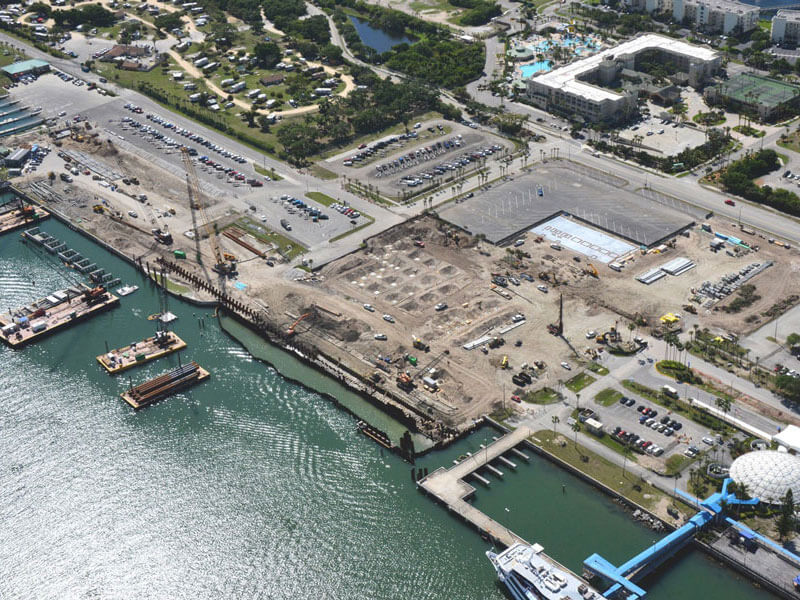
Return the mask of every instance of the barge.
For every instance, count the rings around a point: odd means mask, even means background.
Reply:
[[[120,396],[132,407],[137,410],[156,402],[208,378],[211,374],[193,361],[137,386],[132,387]]]
[[[187,344],[176,334],[170,331],[159,331],[153,336],[126,346],[100,355],[95,358],[105,370],[111,375],[122,372],[138,365],[142,365],[186,348]]]
[[[18,348],[105,311],[119,304],[119,298],[109,292],[102,286],[91,288],[82,283],[56,292],[29,305],[0,315],[0,339],[11,347]]]
[[[37,206],[14,202],[12,206],[7,205],[0,208],[0,234],[10,232],[32,224],[36,224],[50,217],[49,212]]]

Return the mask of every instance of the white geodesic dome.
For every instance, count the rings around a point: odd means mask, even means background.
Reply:
[[[750,452],[735,459],[730,468],[729,477],[738,483],[744,483],[750,496],[771,504],[780,504],[788,489],[792,489],[793,496],[796,503],[800,501],[800,457],[783,452],[768,450]]]

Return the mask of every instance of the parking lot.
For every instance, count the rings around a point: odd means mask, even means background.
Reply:
[[[613,438],[632,447],[637,454],[659,458],[665,460],[674,454],[683,454],[691,445],[701,450],[708,449],[708,445],[702,443],[702,439],[709,436],[708,430],[681,416],[677,416],[661,406],[645,400],[620,386],[620,391],[624,394],[623,398],[607,407],[601,407],[594,403],[590,405],[600,417],[594,417],[604,423],[606,432]]]
[[[501,139],[461,124],[448,123],[446,127],[437,121],[428,121],[407,133],[392,135],[349,152],[343,153],[327,160],[328,167],[346,176],[377,187],[384,193],[394,196],[400,195],[403,191],[440,182],[448,178],[448,174],[477,167],[492,159],[498,159],[508,151],[508,144]]]
[[[510,181],[483,189],[466,201],[450,204],[438,212],[444,219],[474,234],[484,234],[487,240],[496,243],[508,239],[558,214],[565,212],[606,231],[638,244],[651,245],[675,234],[692,223],[691,217],[660,204],[654,204],[639,195],[619,188],[627,182],[576,163],[556,162],[533,167],[527,174]]]
[[[83,114],[95,108],[115,101],[111,97],[101,95],[98,91],[89,89],[87,85],[76,85],[76,79],[68,75],[69,81],[64,81],[54,73],[48,73],[40,76],[34,81],[26,85],[18,84],[10,90],[11,97],[20,100],[21,105],[42,106],[42,116],[47,119],[53,118],[60,119],[70,118],[77,114]]]
[[[633,142],[635,138],[645,147],[657,150],[665,156],[677,154],[687,148],[697,147],[705,142],[705,134],[702,129],[675,122],[670,122],[657,116],[664,109],[654,105],[651,117],[644,116],[642,120],[626,128],[619,131],[619,136],[624,139]]]

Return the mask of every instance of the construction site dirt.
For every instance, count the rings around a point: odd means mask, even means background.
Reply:
[[[242,302],[257,309],[284,332],[303,314],[310,315],[295,326],[294,337],[305,345],[315,347],[361,378],[404,397],[414,410],[450,427],[463,428],[483,414],[491,413],[512,395],[546,386],[556,387],[571,376],[559,364],[566,360],[577,366],[604,347],[587,338],[587,333],[618,328],[626,341],[637,334],[627,326],[643,318],[649,331],[665,313],[681,314],[683,330],[697,327],[742,335],[767,321],[779,302],[784,310],[800,299],[800,285],[793,275],[800,266],[798,251],[772,244],[766,239],[743,231],[729,220],[709,219],[709,233],[698,225],[643,255],[637,248],[610,264],[619,265],[619,271],[577,253],[527,232],[510,248],[497,247],[432,216],[418,217],[366,240],[362,248],[309,273],[297,269],[300,259],[284,260],[271,247],[240,226],[247,209],[225,198],[208,199],[207,212],[212,225],[204,231],[195,222],[186,195],[186,181],[110,144],[67,141],[61,149],[80,149],[140,184],[120,184],[126,193],[111,194],[101,182],[83,174],[68,183],[42,174],[65,171],[53,151],[47,158],[55,161],[21,184],[32,196],[129,257],[155,263],[158,255],[174,260],[175,249],[185,251],[181,265],[225,289]],[[756,288],[744,303],[738,290],[721,299],[699,296],[705,282],[716,283],[725,275],[738,273],[754,263],[771,265],[746,283]],[[217,231],[222,252],[239,255],[237,286],[207,269],[215,259],[207,237]],[[635,278],[682,256],[694,266],[679,275],[666,275],[646,286]],[[534,370],[536,378],[522,389],[511,378],[524,363],[543,366]],[[728,243],[717,252],[710,249],[716,233],[742,238],[743,244]],[[548,326],[557,322],[559,299],[563,295],[563,338],[548,334]],[[211,300],[176,276],[171,277],[185,295]],[[173,231],[174,245],[158,244],[151,229]],[[234,236],[247,244],[241,245],[223,232],[235,223]],[[270,268],[258,252],[277,258]],[[201,235],[193,240],[182,233],[197,230]],[[494,276],[504,277],[505,286],[492,283]],[[737,313],[722,310],[735,302]],[[463,346],[485,339],[468,351]]]

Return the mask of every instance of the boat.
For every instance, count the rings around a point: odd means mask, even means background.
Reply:
[[[601,600],[602,596],[585,581],[559,565],[543,554],[544,548],[538,544],[529,544],[517,542],[499,554],[489,551],[485,552],[497,572],[498,578],[506,587],[515,600]]]
[[[119,296],[126,296],[132,294],[140,288],[136,285],[126,285],[119,288],[114,292]]]

